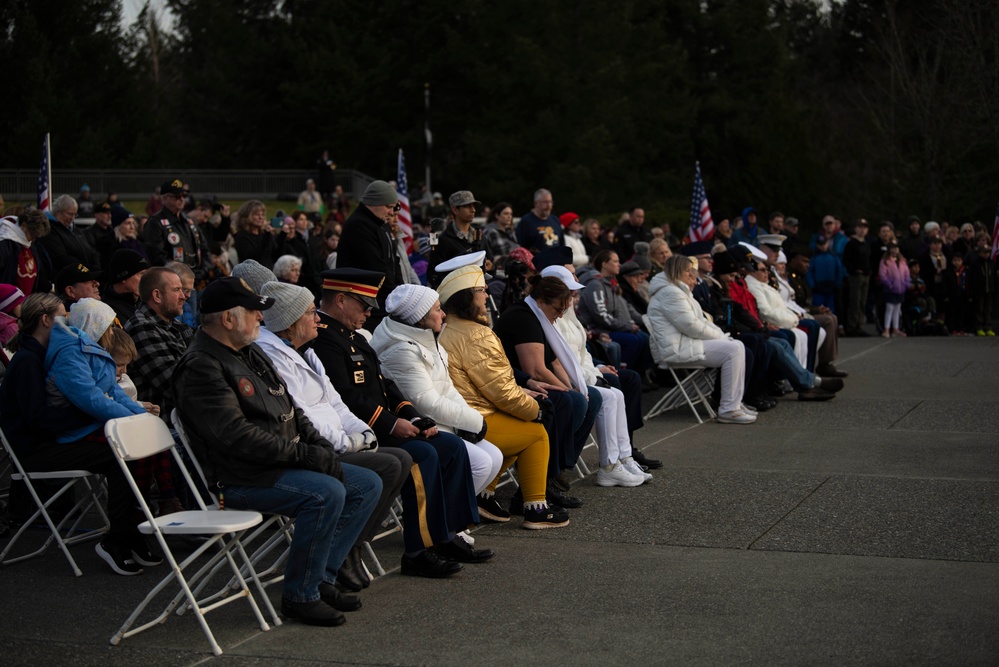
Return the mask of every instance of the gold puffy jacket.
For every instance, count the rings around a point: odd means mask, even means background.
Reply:
[[[489,327],[451,315],[447,318],[447,324],[440,336],[439,341],[449,355],[448,367],[451,379],[455,387],[469,405],[486,417],[498,411],[531,422],[537,418],[539,410],[538,402],[526,394],[516,382],[513,371],[499,339]]]

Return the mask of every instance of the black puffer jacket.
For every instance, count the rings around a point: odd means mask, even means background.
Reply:
[[[220,343],[200,329],[173,374],[173,397],[195,454],[204,467],[209,480],[224,485],[271,486],[285,468],[313,469],[308,463],[317,458],[311,448],[322,447],[332,450],[332,444],[318,433],[303,412],[295,406],[270,361],[257,345],[250,344],[238,352]],[[341,477],[338,461],[332,476]]]

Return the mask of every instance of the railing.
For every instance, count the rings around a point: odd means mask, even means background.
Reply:
[[[296,198],[305,187],[306,179],[316,177],[315,171],[299,170],[238,170],[148,169],[55,169],[52,173],[54,196],[64,194],[77,195],[84,183],[90,187],[94,199],[99,201],[109,192],[116,192],[121,199],[145,199],[161,184],[169,178],[178,178],[189,185],[196,198],[213,195],[226,198],[249,198],[278,199],[288,197]],[[9,201],[31,201],[36,198],[38,173],[37,169],[0,169],[0,193]],[[373,178],[356,170],[338,169],[333,172],[334,184],[342,186],[346,195],[356,202]]]

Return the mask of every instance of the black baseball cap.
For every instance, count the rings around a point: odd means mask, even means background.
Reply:
[[[103,274],[101,271],[93,271],[89,269],[84,264],[80,263],[75,265],[70,265],[65,267],[59,271],[54,280],[56,293],[60,296],[63,295],[66,287],[80,283],[92,281],[96,280],[99,281]]]
[[[209,284],[205,289],[200,298],[200,309],[203,314],[222,312],[238,306],[251,310],[263,311],[273,306],[275,302],[273,298],[257,294],[244,279],[233,277],[227,277]]]

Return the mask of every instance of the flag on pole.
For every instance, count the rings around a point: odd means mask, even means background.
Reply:
[[[992,243],[991,260],[994,262],[999,254],[999,207],[997,211],[992,238]]]
[[[51,205],[51,194],[52,190],[51,185],[51,165],[49,139],[50,135],[46,133],[44,142],[42,157],[37,186],[37,200],[38,208],[43,212],[49,212]]]
[[[411,253],[413,241],[412,220],[409,197],[408,196],[408,187],[403,150],[400,147],[398,157],[397,192],[399,203],[401,207],[399,212],[398,219],[399,226],[404,236],[404,243],[407,253]]]
[[[712,239],[714,232],[714,226],[698,162],[695,162],[696,170],[688,235],[692,242]]]

